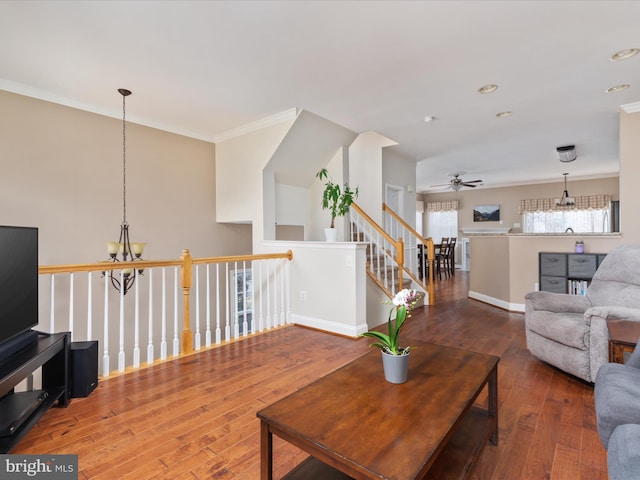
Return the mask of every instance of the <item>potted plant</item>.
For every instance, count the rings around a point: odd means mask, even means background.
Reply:
[[[388,330],[388,334],[376,331],[369,331],[361,335],[378,340],[370,345],[381,349],[385,378],[391,383],[404,383],[407,379],[409,355],[411,346],[400,346],[400,332],[405,323],[406,319],[411,316],[411,310],[418,298],[417,291],[409,289],[403,289],[396,294],[391,303],[394,305],[390,310],[387,324]],[[395,310],[395,321],[392,320],[392,316]]]
[[[326,210],[330,210],[331,216],[331,220],[330,227],[325,230],[326,241],[336,241],[337,237],[337,231],[335,228],[335,217],[343,216],[348,212],[351,205],[358,196],[358,186],[353,191],[345,181],[342,189],[339,184],[335,183],[329,178],[327,169],[323,168],[315,174],[319,180],[327,180],[323,194],[322,203],[322,208]]]

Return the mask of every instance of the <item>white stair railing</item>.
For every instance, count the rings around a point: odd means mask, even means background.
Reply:
[[[111,358],[117,358],[116,370],[120,372],[141,367],[141,338],[147,338],[145,363],[149,365],[168,358],[168,338],[172,339],[172,356],[177,356],[248,336],[290,323],[290,264],[292,253],[192,259],[185,250],[188,259],[164,261],[141,261],[133,263],[102,263],[40,267],[41,282],[49,281],[48,287],[39,290],[50,294],[47,301],[41,301],[39,329],[47,332],[70,331],[74,341],[98,340],[101,354],[99,361],[99,371],[104,378],[112,374]],[[133,288],[126,295],[114,289],[105,271],[114,270],[121,275],[125,268],[132,268],[136,277]],[[179,270],[195,280],[192,287],[178,275]],[[86,323],[77,318],[77,312],[86,312]],[[103,274],[97,283],[92,274],[97,271]],[[173,322],[167,320],[173,306]],[[68,322],[58,322],[60,316],[67,317]],[[191,309],[184,302],[193,303],[195,308]],[[166,271],[173,268],[173,279]],[[182,300],[178,293],[179,287],[183,289]]]
[[[350,220],[352,240],[367,243],[367,273],[385,292],[391,299],[403,287],[404,279],[403,271],[404,255],[404,247],[402,239],[395,240],[369,217],[355,202],[350,209]]]
[[[405,257],[404,268],[406,273],[414,282],[428,293],[426,304],[434,304],[435,299],[434,276],[434,261],[435,253],[432,239],[423,237],[396,213],[383,203],[383,214],[384,218],[383,222],[388,232],[393,232],[392,235],[396,238],[402,239],[404,246]]]

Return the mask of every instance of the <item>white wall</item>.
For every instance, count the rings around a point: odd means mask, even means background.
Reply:
[[[383,184],[382,151],[383,147],[395,145],[394,142],[374,132],[367,132],[360,135],[351,145],[349,149],[348,180],[352,188],[360,186],[360,193],[357,203],[377,224],[382,225],[382,210],[383,196],[381,188]]]
[[[406,158],[394,152],[389,148],[382,148],[382,191],[383,199],[387,204],[387,199],[385,198],[387,185],[393,185],[401,188],[403,199],[403,211],[397,212],[408,224],[415,228],[416,214],[416,162]]]
[[[264,242],[258,246],[260,253],[278,253],[289,250],[293,250],[293,260],[291,264],[291,315],[294,323],[352,337],[356,337],[368,330],[366,310],[366,295],[365,244],[338,242],[334,243],[318,242],[284,242]]]
[[[307,223],[308,219],[306,214],[309,210],[309,203],[310,197],[308,188],[298,187],[275,183],[276,219],[277,225],[292,225],[303,226]]]
[[[263,210],[265,202],[264,195],[264,180],[263,170],[295,120],[289,120],[223,141],[216,144],[216,211],[217,221],[228,222],[253,223],[253,245],[264,239]],[[275,187],[272,193],[275,195]]]

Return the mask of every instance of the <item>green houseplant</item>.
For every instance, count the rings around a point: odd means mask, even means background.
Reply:
[[[321,181],[326,180],[325,187],[322,199],[322,208],[331,212],[331,218],[330,229],[335,229],[335,218],[339,216],[343,216],[348,212],[351,205],[358,196],[359,190],[358,186],[353,191],[349,185],[345,182],[342,188],[339,184],[333,182],[329,176],[326,167],[316,172],[316,177]]]
[[[396,294],[392,301],[393,306],[390,310],[387,323],[388,329],[388,334],[376,331],[368,331],[361,335],[378,340],[370,345],[380,348],[384,352],[390,355],[399,356],[408,355],[411,347],[401,347],[399,344],[399,334],[406,321],[411,315],[411,309],[415,304],[417,300],[417,290],[403,289]],[[395,310],[395,321],[392,320],[392,315]]]

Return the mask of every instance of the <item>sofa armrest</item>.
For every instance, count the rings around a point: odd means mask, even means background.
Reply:
[[[536,311],[547,311],[557,313],[583,313],[592,306],[587,297],[578,295],[571,295],[540,291],[534,292],[530,292],[525,295],[525,302],[526,308]]]
[[[585,313],[586,316],[597,316],[606,320],[609,319],[617,319],[640,322],[640,309],[620,306],[596,306],[588,309]]]

